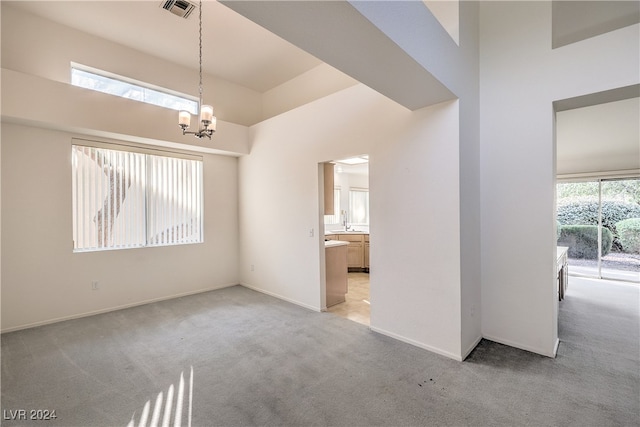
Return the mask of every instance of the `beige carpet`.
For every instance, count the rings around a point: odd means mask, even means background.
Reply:
[[[234,426],[637,426],[640,416],[639,288],[596,281],[577,281],[572,278],[567,295],[560,307],[561,343],[556,360],[483,340],[465,362],[457,362],[370,331],[367,327],[329,313],[316,313],[239,286],[105,314],[2,335],[2,374],[1,407],[8,418],[19,410],[56,410],[56,420],[3,419],[2,426],[136,426],[158,414],[161,420],[168,411],[172,425],[177,406],[184,426]]]

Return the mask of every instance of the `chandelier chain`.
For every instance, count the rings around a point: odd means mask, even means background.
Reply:
[[[200,0],[199,5],[199,97],[200,107],[202,106],[203,98],[202,70],[202,0]]]
[[[190,111],[182,110],[179,113],[179,117],[178,124],[181,129],[183,135],[191,134],[200,139],[205,138],[211,139],[211,135],[216,131],[216,118],[213,114],[213,107],[210,105],[203,105],[203,43],[202,32],[203,28],[202,17],[202,7],[203,1],[200,0],[198,8],[199,22],[199,103],[200,114],[199,117],[199,126],[197,131],[188,131],[190,125],[191,115]]]

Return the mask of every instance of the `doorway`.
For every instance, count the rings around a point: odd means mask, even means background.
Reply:
[[[327,307],[328,312],[353,321],[370,326],[370,260],[369,181],[369,163],[368,154],[332,161],[334,166],[333,207],[333,214],[324,215],[324,240],[339,240],[347,243],[347,278],[346,293],[343,301]]]
[[[569,247],[568,262],[567,293],[562,293],[565,298],[556,305],[557,313],[585,298],[591,298],[594,294],[588,292],[591,286],[598,286],[607,292],[607,297],[617,299],[629,286],[637,288],[640,278],[640,259],[621,242],[618,223],[629,216],[636,216],[630,211],[621,216],[621,207],[631,205],[640,206],[640,196],[636,198],[640,175],[640,147],[638,143],[640,136],[637,118],[640,111],[640,99],[637,95],[638,84],[554,102],[555,117],[556,169],[556,220],[558,245]],[[570,337],[570,329],[585,335],[584,324],[569,324],[561,315],[558,320],[558,336],[561,341]],[[602,299],[587,301],[589,309],[600,312]]]
[[[640,239],[640,198],[640,129],[637,118],[640,113],[640,100],[637,96],[639,85],[632,85],[554,102],[556,121],[555,137],[556,141],[556,220],[558,246],[569,246],[569,275],[640,283],[640,250],[635,242]]]

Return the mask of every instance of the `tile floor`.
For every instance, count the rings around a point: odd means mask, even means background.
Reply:
[[[348,275],[348,292],[346,295],[346,301],[328,308],[328,312],[368,326],[370,325],[369,280],[369,274],[361,272],[350,272]]]

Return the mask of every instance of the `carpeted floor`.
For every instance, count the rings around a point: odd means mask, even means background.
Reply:
[[[326,313],[315,313],[240,286],[2,335],[2,425],[122,426],[165,417],[166,402],[173,402],[171,420],[180,401],[182,425],[205,426],[306,426],[427,426],[431,425],[476,426],[637,426],[640,420],[640,398],[639,287],[573,277],[560,313],[560,344],[558,358],[551,359],[483,340],[465,362],[457,362],[371,332],[366,326]],[[30,410],[55,410],[55,420],[30,420],[47,414]]]

